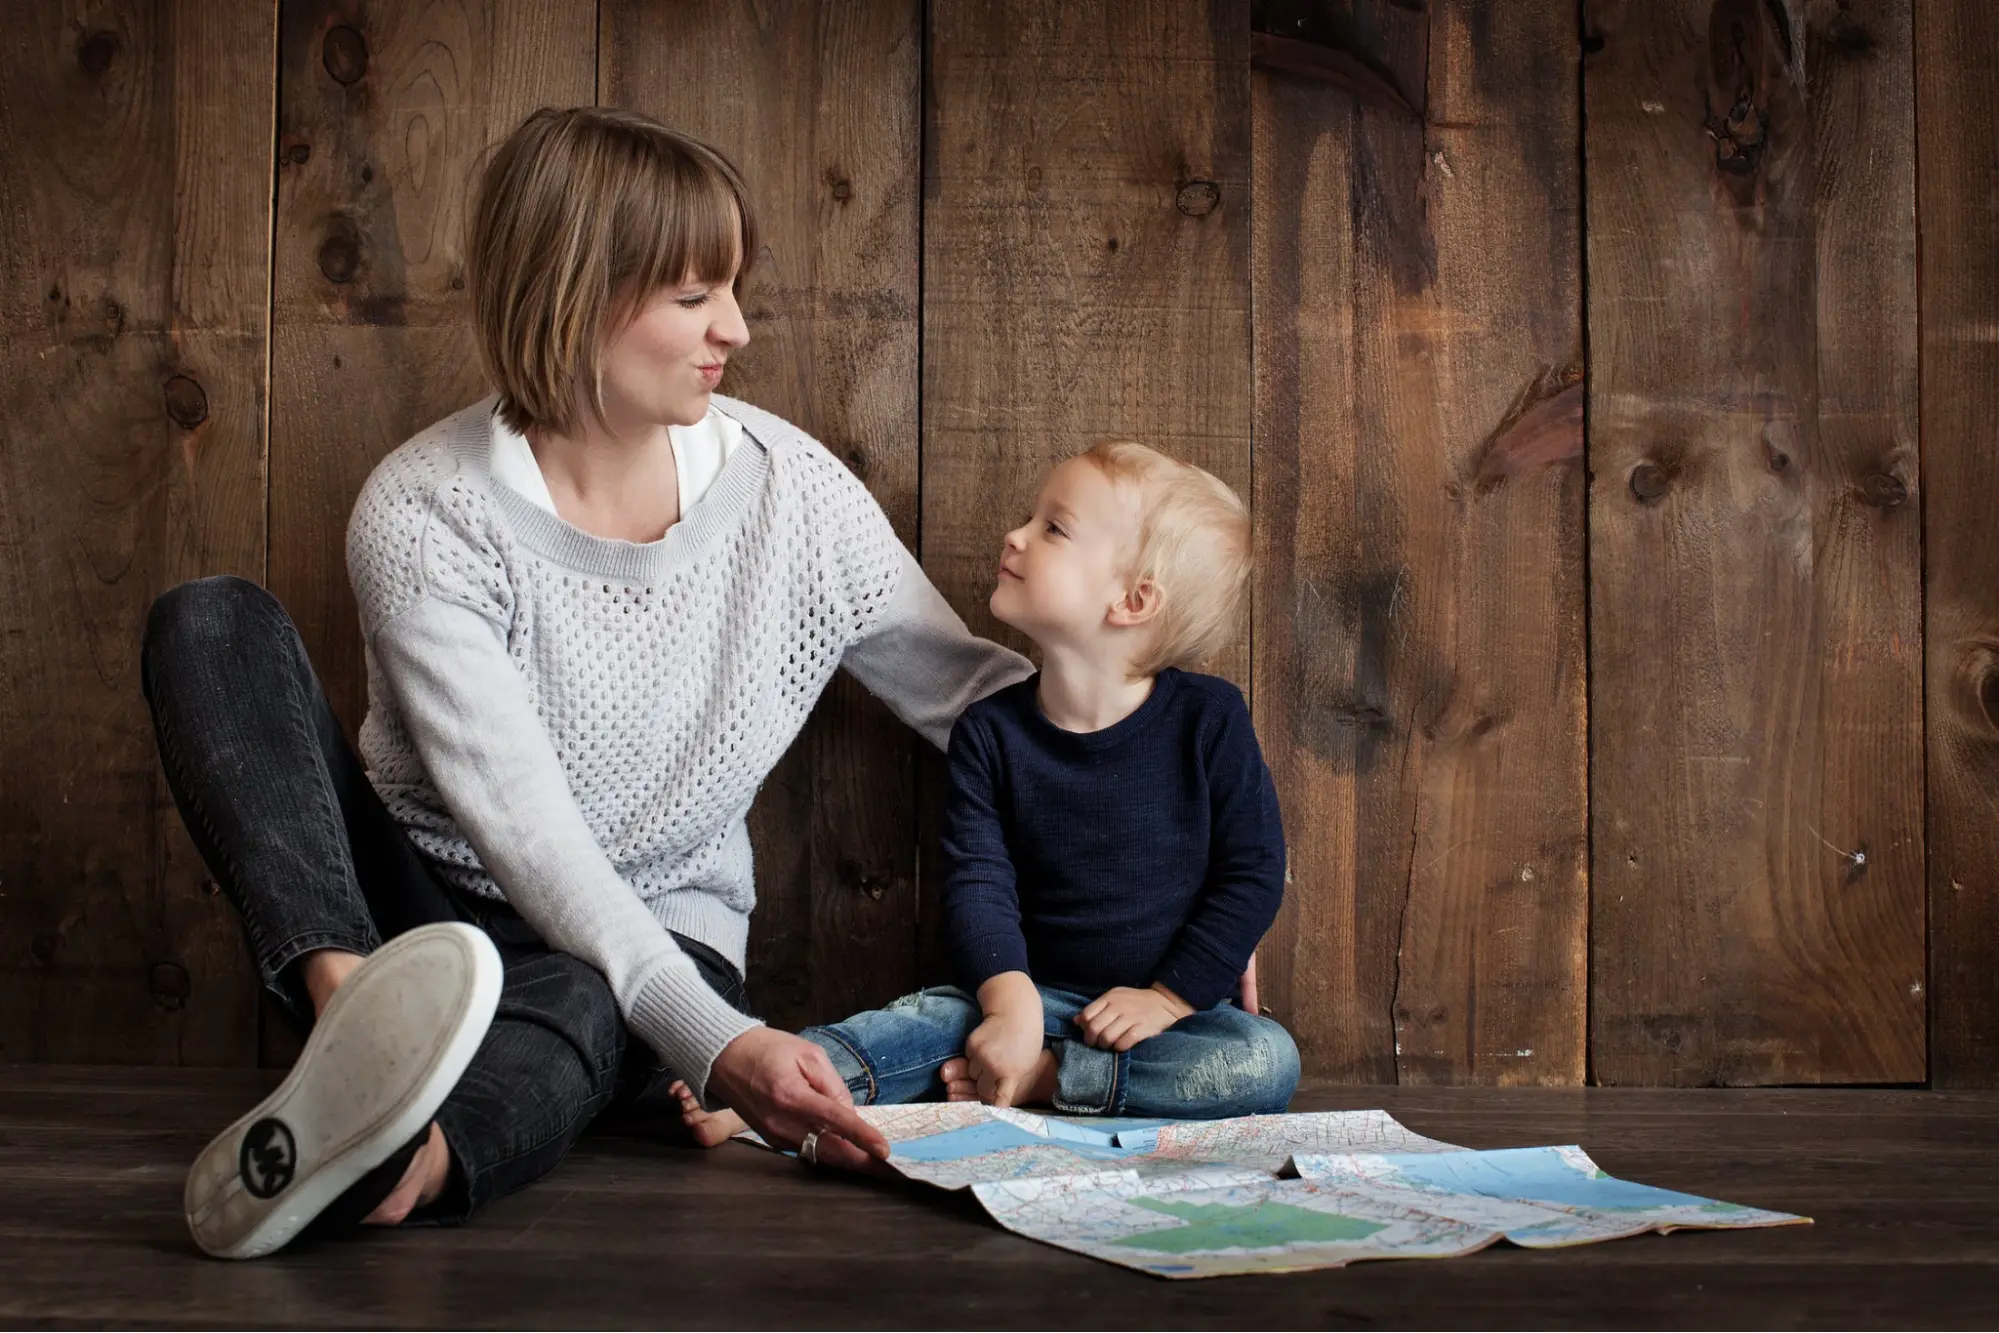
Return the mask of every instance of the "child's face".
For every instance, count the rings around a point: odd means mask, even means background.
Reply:
[[[996,617],[1043,645],[1088,646],[1105,628],[1108,615],[1127,595],[1124,562],[1136,543],[1141,516],[1138,496],[1129,488],[1118,488],[1094,463],[1073,458],[1059,465],[1046,480],[1029,520],[1006,535],[989,608]]]

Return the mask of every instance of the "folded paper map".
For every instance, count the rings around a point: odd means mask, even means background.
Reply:
[[[1529,1248],[1570,1246],[1680,1228],[1747,1228],[1809,1223],[1809,1219],[1645,1186],[1608,1176],[1576,1145],[1472,1151],[1414,1134],[1381,1110],[1258,1116],[1212,1121],[1057,1118],[969,1102],[861,1108],[892,1145],[888,1165],[908,1178],[945,1189],[969,1189],[1000,1225],[1031,1239],[1167,1278],[1303,1271],[1368,1259],[1452,1257],[1504,1240]]]

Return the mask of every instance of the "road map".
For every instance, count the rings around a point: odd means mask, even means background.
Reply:
[[[1171,1279],[1302,1271],[1367,1259],[1452,1257],[1504,1240],[1529,1248],[1562,1247],[1685,1228],[1746,1228],[1808,1223],[1810,1219],[1645,1186],[1607,1175],[1576,1145],[1474,1151],[1417,1135],[1380,1110],[1256,1116],[1216,1121],[1174,1121],[1046,1116],[976,1103],[930,1103],[860,1109],[892,1144],[889,1166],[910,1179],[948,1190],[968,1189],[1001,1226],[1031,1239]]]

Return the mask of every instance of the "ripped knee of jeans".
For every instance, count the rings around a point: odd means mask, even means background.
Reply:
[[[1285,1110],[1302,1073],[1297,1049],[1289,1034],[1276,1024],[1265,1020],[1237,1039],[1217,1042],[1174,1072],[1173,1094],[1176,1101],[1190,1107],[1232,1108],[1241,1114],[1270,1114]]]

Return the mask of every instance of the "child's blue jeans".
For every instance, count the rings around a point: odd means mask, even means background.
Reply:
[[[1283,1112],[1301,1075],[1293,1038],[1275,1021],[1241,1011],[1227,1002],[1186,1017],[1166,1031],[1120,1053],[1087,1046],[1075,1020],[1092,998],[1040,985],[1046,1037],[1058,1060],[1056,1109],[1068,1113],[1204,1119]],[[977,999],[956,987],[940,987],[908,995],[879,1010],[863,1012],[835,1025],[805,1028],[801,1035],[825,1048],[858,1104],[889,1104],[941,1099],[940,1066],[964,1053],[967,1037],[984,1019]]]

